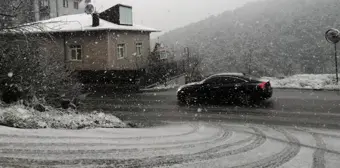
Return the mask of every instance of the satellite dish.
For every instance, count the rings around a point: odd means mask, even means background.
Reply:
[[[340,31],[334,28],[330,29],[325,33],[326,40],[328,41],[328,42],[336,44],[337,43],[340,41]]]
[[[90,14],[94,13],[95,9],[94,5],[90,3],[86,5],[85,8],[85,12],[86,14]]]

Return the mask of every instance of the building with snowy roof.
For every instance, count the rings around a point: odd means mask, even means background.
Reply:
[[[134,24],[132,16],[132,7],[126,5],[118,4],[101,12],[89,15],[84,13],[80,14],[68,15],[58,17],[46,20],[30,23],[23,25],[26,28],[18,30],[14,29],[5,34],[47,34],[53,37],[52,43],[47,43],[42,47],[47,48],[47,52],[58,52],[68,68],[82,73],[97,72],[110,72],[115,75],[121,72],[132,72],[141,71],[147,66],[150,53],[150,33],[159,31],[156,29]],[[90,77],[94,80],[96,78]],[[131,74],[124,76],[130,76]]]

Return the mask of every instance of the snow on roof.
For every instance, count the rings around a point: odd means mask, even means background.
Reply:
[[[132,26],[128,26],[115,24],[102,19],[100,19],[100,25],[96,27],[92,27],[92,16],[84,13],[85,14],[81,14],[67,15],[37,22],[27,24],[27,26],[25,26],[25,30],[24,32],[34,33],[53,32],[66,32],[87,31],[110,30],[119,30],[138,31],[155,32],[159,32],[159,30],[154,29],[135,24]]]

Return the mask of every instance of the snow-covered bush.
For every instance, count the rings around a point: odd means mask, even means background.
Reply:
[[[29,128],[33,129],[40,128],[72,129],[93,128],[97,127],[114,128],[121,128],[126,127],[126,124],[116,117],[112,115],[105,114],[101,112],[95,112],[88,114],[80,114],[75,111],[71,110],[65,111],[54,109],[50,107],[47,112],[42,113],[26,107],[21,105],[9,106],[11,107],[1,108],[0,106],[0,125],[19,128]]]
[[[65,92],[71,92],[71,90],[79,90],[79,87],[75,88],[76,81],[71,77],[72,72],[66,69],[62,55],[61,50],[51,50],[48,48],[44,48],[43,44],[48,44],[48,41],[51,41],[50,37],[26,36],[25,38],[19,35],[14,37],[6,36],[0,42],[0,92],[4,93],[3,95],[12,93],[23,99],[32,101],[35,96],[40,100],[51,95],[59,95]],[[15,42],[10,40],[14,38],[18,39]],[[6,97],[13,97],[13,94]],[[14,99],[15,102],[18,99]]]
[[[60,95],[60,94],[74,89],[74,84],[76,83],[71,76],[72,71],[68,71],[64,62],[64,55],[63,50],[50,43],[56,43],[53,38],[53,37],[48,34],[28,34],[24,33],[29,28],[23,24],[31,21],[26,12],[33,8],[28,0],[21,1],[7,0],[1,0],[0,5],[1,12],[9,14],[0,17],[0,46],[0,92],[9,100],[5,102],[14,102],[20,99],[32,100],[36,96],[40,101],[45,100],[42,98],[52,95]],[[41,26],[37,24],[28,24],[38,29],[41,29]]]

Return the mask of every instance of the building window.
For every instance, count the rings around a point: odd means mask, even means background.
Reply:
[[[63,7],[68,8],[68,0],[63,0]]]
[[[42,20],[49,19],[50,17],[50,13],[49,0],[40,0],[39,3],[39,10],[40,20]]]
[[[80,45],[71,45],[70,48],[70,56],[72,61],[81,61],[82,59],[82,49]]]
[[[142,43],[136,43],[136,55],[138,56],[142,56]]]
[[[49,5],[49,0],[40,0],[40,7],[48,7]]]
[[[76,1],[74,3],[74,9],[79,9],[79,3],[80,2]]]
[[[125,57],[125,44],[118,44],[117,47],[117,51],[118,59],[121,59]]]

